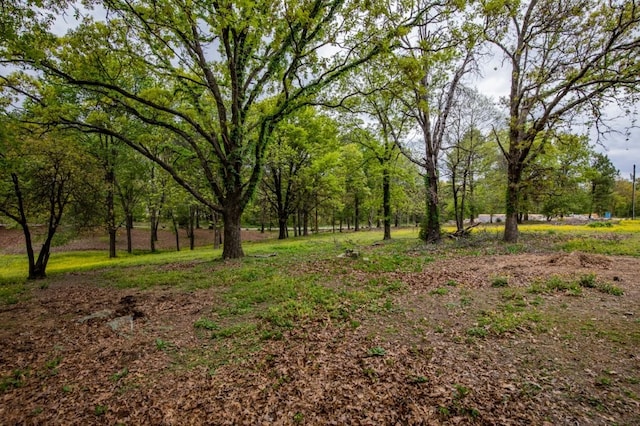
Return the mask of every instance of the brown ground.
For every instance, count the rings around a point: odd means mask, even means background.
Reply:
[[[287,331],[282,340],[265,340],[252,354],[213,370],[202,364],[186,367],[191,356],[204,348],[222,352],[230,350],[224,340],[205,337],[192,325],[220,301],[219,288],[186,293],[168,289],[141,291],[102,287],[94,273],[79,273],[50,280],[48,288],[33,287],[33,298],[0,308],[0,378],[13,377],[22,384],[0,393],[0,425],[27,424],[150,424],[156,425],[215,424],[342,424],[385,425],[389,424],[586,425],[640,424],[640,259],[575,254],[525,254],[454,258],[429,263],[423,272],[387,275],[404,283],[406,290],[398,292],[391,311],[358,314],[359,325],[338,323],[328,318]],[[468,336],[482,311],[493,312],[502,304],[511,302],[509,294],[520,294],[528,310],[541,301],[545,317],[540,324],[524,325],[503,335],[478,338]],[[587,288],[579,298],[562,292],[535,296],[523,290],[534,280],[552,276],[575,277],[594,272],[599,280],[617,284],[626,294],[618,297]],[[136,315],[132,325],[117,333],[106,326],[107,319],[77,320],[104,309]],[[319,272],[335,266],[333,262],[309,262],[305,268]],[[491,287],[495,276],[509,276],[509,290]],[[445,287],[449,293],[440,296],[432,291]],[[347,267],[349,259],[339,259]]]
[[[80,237],[61,245],[53,247],[52,251],[85,250],[101,250],[108,251],[108,240],[103,229],[97,229],[93,231],[87,231]],[[8,229],[0,226],[0,254],[20,254],[25,252],[24,245],[24,237],[22,231],[18,229]],[[150,250],[150,233],[149,229],[134,228],[132,232],[132,250]],[[166,229],[159,229],[156,250],[175,250],[176,246],[175,234],[171,231]],[[277,237],[277,231],[261,233],[255,230],[242,229],[242,241],[258,241]],[[195,229],[195,247],[213,245],[213,230],[205,229]],[[117,250],[127,250],[125,229],[119,229],[117,235]],[[181,249],[187,249],[190,244],[185,230],[180,230],[179,233]],[[40,229],[36,228],[33,232],[37,243]]]

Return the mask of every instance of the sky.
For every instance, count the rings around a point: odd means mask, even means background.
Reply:
[[[621,177],[630,181],[634,164],[638,165],[636,175],[640,178],[640,128],[632,128],[633,115],[627,115],[619,107],[611,106],[605,111],[608,122],[614,132],[607,134],[599,134],[594,128],[590,129],[583,126],[577,126],[572,130],[579,134],[587,134],[596,151],[607,155],[619,172]],[[476,77],[473,83],[479,92],[492,99],[497,103],[501,97],[507,97],[509,93],[509,70],[502,65],[499,54],[495,54],[485,63],[480,65],[480,75]],[[635,105],[639,109],[637,118],[640,122],[640,105]]]

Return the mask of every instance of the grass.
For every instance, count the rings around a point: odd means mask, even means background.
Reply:
[[[7,376],[0,379],[0,392],[4,393],[5,392],[11,389],[18,388],[22,386],[27,378],[29,377],[30,373],[28,370],[17,369],[12,371],[10,375]]]
[[[297,344],[293,339],[304,339],[318,328],[337,327],[348,338],[351,329],[361,329],[355,333],[366,339],[355,354],[373,363],[397,362],[395,348],[399,345],[426,341],[453,342],[472,356],[482,348],[530,339],[549,341],[559,335],[559,343],[575,349],[585,339],[631,353],[640,343],[636,316],[621,316],[615,324],[595,320],[588,326],[582,321],[594,315],[590,312],[576,320],[574,306],[623,295],[625,281],[606,283],[593,272],[571,277],[551,275],[522,287],[520,274],[510,275],[486,262],[480,266],[488,271],[476,282],[477,275],[453,275],[450,270],[426,276],[432,260],[463,255],[492,253],[506,255],[530,250],[531,243],[551,249],[561,248],[578,233],[586,235],[587,241],[605,241],[616,238],[621,244],[634,244],[635,236],[619,232],[622,225],[616,224],[604,231],[599,228],[573,227],[573,233],[565,232],[563,226],[525,230],[522,244],[503,244],[496,235],[481,234],[462,241],[445,241],[439,246],[427,246],[416,240],[416,231],[395,233],[393,241],[372,245],[380,239],[380,232],[314,236],[283,241],[268,241],[245,245],[246,258],[226,262],[214,258],[220,254],[210,249],[152,254],[123,255],[109,261],[104,253],[53,254],[52,261],[70,261],[51,270],[50,289],[56,288],[61,275],[73,271],[87,271],[86,281],[109,288],[187,292],[205,289],[210,305],[190,312],[186,331],[192,334],[189,345],[164,328],[148,332],[144,350],[169,359],[168,370],[201,367],[211,375],[223,373],[217,368],[228,363],[243,363],[264,347]],[[451,417],[477,417],[474,386],[449,381],[451,392],[434,407],[445,420]],[[68,365],[70,358],[62,361],[57,352],[45,358],[33,372],[7,370],[0,383],[0,390],[10,392],[25,384],[29,386],[44,373],[55,374],[60,365]],[[627,398],[637,399],[637,376],[615,366],[620,375],[613,377],[603,374],[587,378],[589,385],[606,391],[624,383]],[[7,303],[40,291],[40,284],[16,280],[0,286],[0,298]],[[112,388],[126,388],[137,379],[124,365],[106,372]],[[523,395],[533,397],[549,386],[534,375],[520,387]],[[416,368],[404,377],[415,386],[437,379]],[[95,399],[89,406],[89,414],[108,417],[110,404]],[[56,389],[72,397],[83,392],[81,385],[61,382]],[[362,374],[373,382],[386,380],[381,372],[364,364]],[[287,414],[289,422],[306,423],[309,413],[293,410]],[[358,250],[359,258],[337,257],[348,249]],[[267,368],[269,353],[259,354],[266,360],[256,368]],[[12,268],[20,262],[6,261],[2,267]],[[258,257],[265,254],[276,254],[272,257]],[[305,344],[316,345],[310,338]]]
[[[508,285],[508,279],[507,277],[497,276],[492,279],[491,286],[494,287],[507,287]]]
[[[553,276],[544,281],[540,280],[535,281],[527,288],[527,292],[533,294],[549,294],[561,292],[574,296],[580,296],[582,293],[582,288],[579,281],[572,280],[557,276]]]
[[[506,254],[526,251],[529,243],[503,244],[490,226],[461,242],[446,242],[437,247],[423,245],[417,238],[417,228],[394,230],[392,241],[379,244],[380,232],[367,232],[317,235],[280,241],[274,240],[243,244],[247,258],[233,261],[217,260],[221,253],[206,247],[190,251],[128,254],[120,253],[116,259],[108,259],[106,253],[93,251],[56,253],[52,256],[48,270],[50,276],[79,271],[94,271],[97,283],[118,288],[148,289],[166,287],[181,291],[209,289],[219,292],[221,303],[213,307],[211,314],[196,321],[193,326],[215,339],[231,339],[252,334],[261,338],[280,338],[283,330],[305,322],[328,318],[359,324],[356,314],[362,309],[375,313],[394,313],[393,294],[404,291],[405,286],[399,279],[389,278],[386,274],[421,272],[437,257],[449,256],[451,251],[461,254],[475,253],[481,246],[480,255],[489,251]],[[553,239],[558,249],[566,249],[579,241],[582,248],[605,252],[616,242],[617,252],[627,253],[640,248],[640,221],[622,221],[610,226],[598,227],[534,224],[522,225],[520,229],[525,241]],[[487,311],[478,318],[478,325],[467,330],[469,335],[483,338],[487,333],[501,334],[537,321],[537,313],[530,310],[522,292],[509,289],[509,277],[495,276],[491,278],[491,287],[503,288],[502,298],[505,303],[498,311]],[[31,288],[46,285],[25,283],[26,263],[23,256],[0,255],[0,303],[14,303],[27,296]],[[578,296],[584,287],[619,296],[624,290],[609,283],[599,283],[592,273],[574,280],[558,277],[532,283],[526,292],[537,294],[565,293]],[[429,293],[435,296],[445,296],[459,284],[454,280],[450,280]],[[338,258],[348,249],[360,252],[359,258]],[[156,345],[158,349],[167,351],[172,345],[158,338]],[[460,306],[470,306],[471,298],[461,299]]]

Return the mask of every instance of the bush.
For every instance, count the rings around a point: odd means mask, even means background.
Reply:
[[[587,226],[591,228],[609,228],[613,227],[613,224],[610,222],[591,222],[593,223],[589,223]]]

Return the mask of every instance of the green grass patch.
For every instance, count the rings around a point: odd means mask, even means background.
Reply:
[[[443,296],[448,294],[449,292],[449,290],[448,289],[443,287],[439,287],[429,292],[430,295],[436,295]]]
[[[205,318],[200,318],[194,323],[194,327],[198,329],[213,330],[218,330],[220,327],[217,323],[209,319]]]
[[[15,282],[11,283],[0,284],[0,304],[14,304],[27,297],[27,288],[25,284],[20,282]]]
[[[506,289],[503,294],[509,302],[500,305],[494,310],[482,310],[478,316],[476,324],[467,330],[467,335],[474,337],[485,337],[491,334],[498,336],[511,332],[522,330],[542,331],[541,323],[543,318],[541,312],[536,309],[533,304],[528,303],[524,298],[510,289]]]
[[[29,376],[31,371],[19,369],[14,369],[9,376],[0,379],[0,392],[5,392],[12,389],[21,387]]]
[[[240,337],[252,334],[257,330],[257,325],[254,323],[239,323],[231,326],[214,330],[211,335],[211,338],[216,339],[216,338],[225,339],[235,337]]]
[[[599,222],[592,222],[588,224],[587,223],[587,227],[592,228],[611,228],[614,226],[612,222],[609,221],[605,222],[597,221]]]
[[[581,281],[572,280],[557,276],[553,276],[545,281],[535,280],[527,289],[527,293],[538,294],[550,294],[556,292],[562,292],[574,296],[580,296],[582,293],[582,287],[580,283]]]
[[[578,279],[578,284],[582,287],[589,288],[593,288],[597,287],[597,282],[595,274],[591,273],[583,275]]]
[[[637,257],[640,253],[640,235],[636,234],[608,232],[610,233],[593,234],[571,239],[559,245],[560,249],[567,252],[571,252],[575,251],[587,253],[610,255],[624,255]]]
[[[397,272],[421,272],[427,264],[434,260],[430,257],[422,257],[401,253],[394,253],[374,252],[369,254],[360,256],[357,260],[347,258],[343,261],[347,263],[354,269],[365,272],[372,273]]]
[[[491,282],[491,286],[496,288],[503,287],[507,287],[508,285],[508,277],[498,276],[493,278]]]
[[[620,296],[624,295],[624,291],[620,288],[612,284],[608,283],[602,283],[597,286],[598,291],[602,293],[608,294],[616,296]]]
[[[501,335],[508,332],[513,332],[519,329],[524,329],[533,330],[535,324],[540,322],[542,318],[541,314],[537,311],[513,310],[503,310],[501,311],[484,311],[478,319],[478,323],[477,327],[486,329],[488,334]]]

